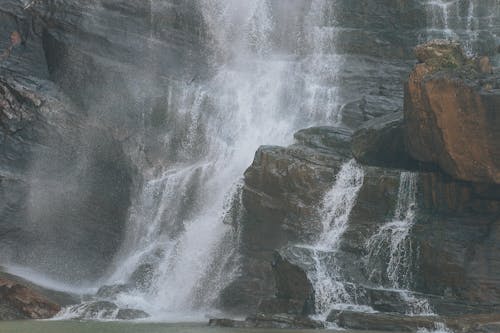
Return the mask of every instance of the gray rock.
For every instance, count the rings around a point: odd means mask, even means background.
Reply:
[[[415,169],[418,165],[410,156],[407,152],[405,145],[405,138],[403,112],[396,112],[391,114],[373,119],[365,123],[354,133],[352,141],[352,153],[356,160],[362,164],[381,167],[411,169]]]
[[[141,310],[128,308],[120,308],[113,302],[102,300],[91,300],[71,307],[67,310],[72,315],[72,319],[83,320],[109,319],[128,320],[141,319],[149,317],[147,313]]]
[[[208,322],[210,326],[238,328],[265,328],[272,329],[276,328],[285,329],[315,329],[324,328],[324,326],[321,322],[313,320],[307,317],[284,314],[276,314],[272,315],[264,314],[259,314],[249,317],[243,321],[227,319],[212,319]]]
[[[128,320],[141,319],[148,318],[149,314],[141,310],[133,309],[120,309],[116,315],[116,319],[123,320]]]
[[[369,313],[333,310],[329,315],[327,319],[328,321],[337,323],[341,327],[346,329],[365,330],[400,332],[417,332],[417,330],[423,328],[431,330],[435,328],[435,323],[439,321],[439,317],[411,317],[397,314],[379,313]]]

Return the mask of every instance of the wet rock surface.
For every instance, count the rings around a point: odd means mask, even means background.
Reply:
[[[314,299],[304,293],[312,287],[304,279],[309,265],[303,263],[301,258],[311,256],[310,249],[290,246],[294,244],[309,244],[319,237],[322,229],[319,213],[323,196],[331,187],[342,164],[352,158],[350,140],[345,131],[326,127],[319,127],[298,132],[295,136],[297,143],[287,148],[277,147],[262,147],[256,154],[253,164],[246,172],[243,198],[246,214],[242,223],[242,274],[222,294],[222,308],[237,309],[244,313],[256,311],[259,304],[265,312],[304,313],[304,299],[308,314],[311,310]],[[357,200],[353,208],[349,225],[340,244],[340,249],[345,260],[338,261],[334,265],[339,265],[346,278],[353,280],[364,279],[363,264],[361,257],[365,255],[365,239],[377,229],[393,211],[399,183],[399,170],[386,170],[375,167],[366,167],[365,172],[365,179]],[[276,250],[280,250],[279,262],[285,263],[284,267],[293,267],[292,271],[281,277],[282,271],[272,264],[276,259]],[[299,282],[291,284],[283,283],[289,273],[293,276],[301,277]],[[300,293],[300,297],[282,296],[292,293]]]
[[[437,318],[433,317],[411,317],[398,314],[384,313],[367,313],[347,311],[333,311],[328,317],[328,321],[335,322],[341,327],[349,329],[364,330],[389,331],[402,332],[415,332],[419,329],[434,329]]]
[[[424,10],[419,1],[366,0],[327,2],[326,8],[335,13],[335,27],[320,21],[319,25],[337,39],[321,56],[344,56],[342,70],[334,77],[323,78],[325,86],[339,85],[339,120],[349,128],[317,127],[297,132],[295,146],[260,148],[246,173],[242,199],[246,212],[241,227],[242,275],[222,292],[220,307],[240,313],[262,312],[244,321],[214,320],[211,324],[234,327],[289,327],[318,328],[322,325],[302,316],[311,313],[313,300],[305,268],[292,262],[290,253],[275,260],[276,251],[294,244],[314,242],[322,228],[318,211],[342,164],[355,156],[365,167],[365,178],[339,249],[339,258],[332,260],[353,288],[367,292],[358,301],[385,312],[398,312],[398,299],[389,293],[376,293],[364,264],[366,239],[393,215],[401,168],[416,170],[414,160],[438,164],[448,175],[427,171],[419,176],[419,206],[423,210],[410,236],[419,250],[416,289],[428,298],[437,312],[445,314],[489,312],[499,304],[497,228],[499,224],[498,157],[498,77],[486,58],[466,59],[455,44],[438,43],[416,49],[419,61],[406,90],[405,127],[401,128],[402,83],[413,62],[412,48],[426,27]],[[76,1],[72,0],[41,2],[24,11],[19,1],[4,0],[0,9],[0,51],[8,48],[12,32],[19,31],[23,40],[0,65],[0,237],[3,254],[29,266],[58,267],[57,257],[63,252],[75,266],[53,273],[71,280],[97,277],[109,264],[121,242],[133,184],[142,182],[126,156],[144,143],[147,166],[170,161],[167,157],[177,142],[160,145],[168,118],[163,115],[164,92],[204,78],[211,69],[206,63],[209,53],[203,23],[194,1]],[[394,314],[363,315],[344,312],[334,316],[336,321],[373,329],[393,321],[404,331],[416,322]],[[83,318],[99,316],[124,319],[141,318],[147,315],[139,310],[118,308],[113,302],[90,303]],[[36,307],[43,300],[34,295],[22,296],[30,315],[49,315]],[[145,143],[134,141],[139,124],[160,124],[146,134]],[[123,285],[102,288],[97,296],[111,297],[133,286]],[[273,0],[274,15],[291,23],[293,14]],[[283,38],[280,48],[292,50],[296,41]],[[279,33],[299,39],[292,29],[295,22]],[[486,323],[477,330],[494,331],[496,324]],[[351,147],[351,130],[374,117],[355,133]],[[7,316],[27,315],[8,308]],[[43,262],[29,254],[43,253]],[[379,277],[376,281],[387,285],[387,278]],[[27,242],[34,245],[30,252],[24,248]],[[388,263],[379,263],[380,274]],[[296,52],[307,55],[306,48]]]
[[[438,317],[413,317],[406,314],[416,311],[400,291],[377,288],[381,285],[390,286],[392,282],[386,278],[388,252],[380,253],[379,261],[374,260],[369,268],[365,265],[367,253],[366,242],[383,224],[389,222],[394,214],[401,172],[407,170],[417,173],[417,216],[408,236],[410,246],[415,250],[411,271],[414,280],[412,286],[416,292],[405,296],[427,301],[432,311],[447,318],[447,324],[466,331],[472,328],[463,322],[455,323],[453,318],[475,314],[483,314],[491,320],[491,313],[498,311],[497,282],[496,231],[500,215],[498,186],[493,180],[488,183],[467,181],[448,175],[433,165],[434,161],[418,160],[410,153],[411,147],[405,144],[409,120],[400,112],[369,121],[354,133],[351,144],[348,132],[340,136],[332,129],[325,127],[312,128],[295,134],[296,143],[288,148],[276,147],[262,147],[256,154],[254,162],[245,174],[244,201],[246,216],[243,222],[242,252],[244,256],[243,277],[236,280],[234,290],[228,289],[228,297],[238,290],[238,301],[244,304],[260,304],[261,313],[298,313],[303,303],[278,298],[279,284],[273,279],[272,254],[275,249],[280,249],[285,258],[304,272],[311,271],[311,264],[304,259],[310,257],[312,250],[305,247],[294,247],[293,244],[311,244],[321,231],[318,213],[323,195],[331,187],[342,164],[354,156],[364,165],[364,181],[350,215],[349,222],[331,265],[337,267],[348,289],[356,295],[356,304],[368,306],[381,313],[371,314],[345,311],[337,312],[329,318],[344,327],[355,329],[377,329],[415,332],[419,327],[434,329]],[[443,66],[432,53],[421,55],[424,62],[431,58],[436,68]],[[459,57],[456,69],[453,64],[451,72],[474,63]],[[455,63],[454,50],[445,63]],[[478,76],[490,74],[480,73],[475,66],[473,70]],[[467,323],[481,318],[475,315]]]
[[[59,82],[52,76],[55,64],[47,52],[53,50],[47,41],[52,33],[57,34],[68,44],[71,39],[62,38],[61,31],[71,31],[76,34],[80,20],[75,13],[66,15],[59,21],[51,14],[46,2],[36,1],[32,7],[24,9],[21,1],[3,1],[0,10],[0,36],[8,36],[13,32],[19,32],[22,42],[11,50],[9,57],[0,62],[0,236],[3,260],[7,259],[69,281],[95,278],[107,267],[121,243],[126,213],[129,204],[132,181],[134,172],[124,151],[122,143],[103,121],[90,120],[88,111],[75,99],[70,97],[70,89],[80,89],[82,85]],[[56,10],[77,11],[83,9],[67,3],[52,2],[50,6],[61,6]],[[0,50],[4,50],[8,45],[10,39],[1,37]],[[69,264],[63,269],[59,257],[64,252]],[[87,100],[92,100],[92,96],[86,96]]]
[[[227,319],[212,319],[208,322],[210,326],[238,328],[269,328],[292,329],[317,329],[324,328],[323,323],[316,321],[304,316],[298,316],[283,314],[275,314],[271,315],[267,314],[257,314],[257,315],[249,317],[242,321]]]
[[[405,144],[405,136],[403,112],[399,111],[385,116],[375,118],[365,123],[357,129],[352,138],[352,153],[356,160],[362,164],[383,167],[405,169],[417,169],[417,163],[408,153]]]
[[[276,287],[276,293],[275,297],[262,300],[258,307],[258,313],[285,313],[306,316],[314,313],[314,290],[312,285],[307,276],[306,272],[300,267],[292,263],[284,256],[278,252],[275,252],[272,264],[272,272]]]
[[[9,279],[4,276],[0,276],[0,320],[40,319],[44,319],[51,318],[61,310],[61,305],[48,298],[32,288],[13,279]]]
[[[460,180],[500,184],[500,145],[498,107],[500,100],[500,78],[498,74],[481,73],[481,68],[477,68],[472,59],[467,59],[462,50],[460,44],[440,41],[417,47],[416,52],[420,62],[411,73],[406,86],[405,101],[405,114],[406,140],[409,152],[412,157],[420,161],[436,163],[448,174]]]
[[[261,300],[275,296],[275,285],[272,266],[274,251],[292,242],[310,239],[319,233],[319,221],[315,218],[316,208],[323,194],[334,179],[335,172],[345,158],[350,146],[346,138],[345,130],[322,127],[299,132],[296,136],[306,144],[298,143],[287,148],[264,146],[257,151],[253,165],[245,172],[245,186],[243,190],[243,201],[247,214],[242,225],[242,266],[244,273],[222,293],[222,302],[228,310],[241,308],[240,312],[249,313],[255,310]],[[341,148],[338,153],[332,149],[327,149],[328,146]]]
[[[69,307],[64,310],[66,317],[75,320],[128,320],[143,319],[149,317],[147,313],[141,310],[128,308],[121,308],[113,302],[102,300],[97,300],[93,301],[87,301],[80,304]]]
[[[488,332],[497,328],[500,317],[498,314],[482,315],[463,315],[454,317],[434,316],[405,316],[400,314],[390,313],[368,313],[333,310],[328,317],[328,320],[337,323],[341,327],[346,329],[386,331],[391,332],[422,332],[422,330],[433,331],[451,331],[463,333]]]

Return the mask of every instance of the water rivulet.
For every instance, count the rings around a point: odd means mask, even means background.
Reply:
[[[125,319],[146,317],[172,321],[203,319],[205,315],[247,315],[257,312],[290,314],[340,322],[345,313],[395,313],[406,316],[487,312],[499,298],[496,292],[483,291],[494,274],[481,264],[496,261],[485,253],[494,253],[497,204],[496,184],[479,184],[444,173],[434,163],[407,152],[400,164],[355,162],[351,140],[361,131],[379,133],[365,141],[374,143],[387,132],[392,136],[382,144],[381,160],[405,137],[401,110],[411,104],[405,99],[404,82],[414,63],[413,46],[433,38],[463,39],[468,54],[487,54],[495,65],[500,33],[500,3],[494,0],[436,1],[227,0],[73,1],[37,1],[25,9],[19,1],[8,0],[0,7],[1,32],[21,31],[26,42],[0,64],[0,105],[9,105],[0,110],[0,239],[2,263],[7,270],[50,288],[78,294],[84,302],[63,309],[61,318]],[[487,78],[477,84],[484,91],[485,106],[494,105],[495,80]],[[281,282],[291,270],[301,278],[296,290]],[[9,43],[0,39],[0,51]]]

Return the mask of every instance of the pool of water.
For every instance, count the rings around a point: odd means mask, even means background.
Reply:
[[[141,323],[119,322],[92,322],[70,321],[13,321],[9,322],[0,322],[0,332],[3,333],[227,333],[231,332],[242,333],[301,333],[324,332],[339,332],[332,330],[305,330],[249,329],[222,328],[210,327],[205,324],[181,324],[159,323]],[[344,331],[344,333],[353,333],[354,331]],[[365,333],[371,332],[363,331]]]

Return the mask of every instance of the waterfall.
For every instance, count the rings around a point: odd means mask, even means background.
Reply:
[[[372,262],[387,260],[385,275],[389,282],[388,288],[398,290],[402,299],[407,304],[407,315],[432,315],[433,312],[427,300],[415,296],[408,290],[411,290],[413,282],[412,272],[414,268],[414,250],[409,236],[415,221],[417,206],[416,194],[417,192],[417,182],[418,178],[416,173],[406,172],[402,172],[400,178],[400,182],[395,210],[393,218],[379,228],[377,232],[368,239],[366,244],[367,252],[367,265],[370,269]]]
[[[428,18],[427,31],[428,39],[450,39],[459,40],[464,46],[469,56],[475,55],[476,53],[495,55],[494,47],[500,43],[500,31],[498,22],[498,18],[500,14],[500,2],[496,0],[423,0],[422,2],[426,9]]]
[[[114,265],[101,284],[112,287],[113,293],[99,292],[96,298],[112,301],[121,307],[141,309],[150,314],[154,320],[195,320],[212,311],[219,292],[229,283],[238,270],[238,224],[240,216],[242,175],[252,161],[256,149],[263,144],[288,145],[296,130],[309,126],[340,123],[341,119],[337,102],[336,74],[342,58],[335,54],[326,11],[328,0],[313,0],[305,12],[291,4],[280,4],[265,0],[206,0],[197,2],[207,33],[208,64],[208,77],[196,77],[188,82],[175,82],[164,91],[164,110],[169,121],[159,144],[165,148],[163,163],[142,169],[143,181],[130,209],[125,241]],[[275,16],[278,12],[295,14],[302,22],[296,33],[306,37],[292,47],[286,46],[277,32],[280,22],[290,19],[285,15]],[[359,177],[359,168],[352,165],[344,173],[354,172]],[[78,316],[79,309],[75,308],[72,316]],[[65,311],[65,317],[71,317],[71,311]],[[150,0],[150,7],[154,8],[155,0]],[[335,216],[340,224],[343,217]]]
[[[342,277],[341,273],[334,262],[341,238],[348,226],[349,217],[363,183],[364,177],[364,171],[353,159],[342,165],[332,189],[325,194],[321,208],[321,220],[324,229],[319,239],[311,248],[311,254],[313,266],[308,272],[308,276],[313,286],[315,293],[315,308],[318,319],[325,320],[330,311],[334,308],[352,307],[356,302],[349,287]]]
[[[411,272],[412,260],[412,248],[408,238],[409,234],[414,223],[416,206],[416,185],[417,177],[415,173],[403,172],[400,177],[400,182],[395,212],[391,221],[381,226],[375,234],[367,240],[368,258],[377,258],[382,257],[386,246],[388,246],[388,261],[386,274],[393,288],[409,288],[412,280]]]

